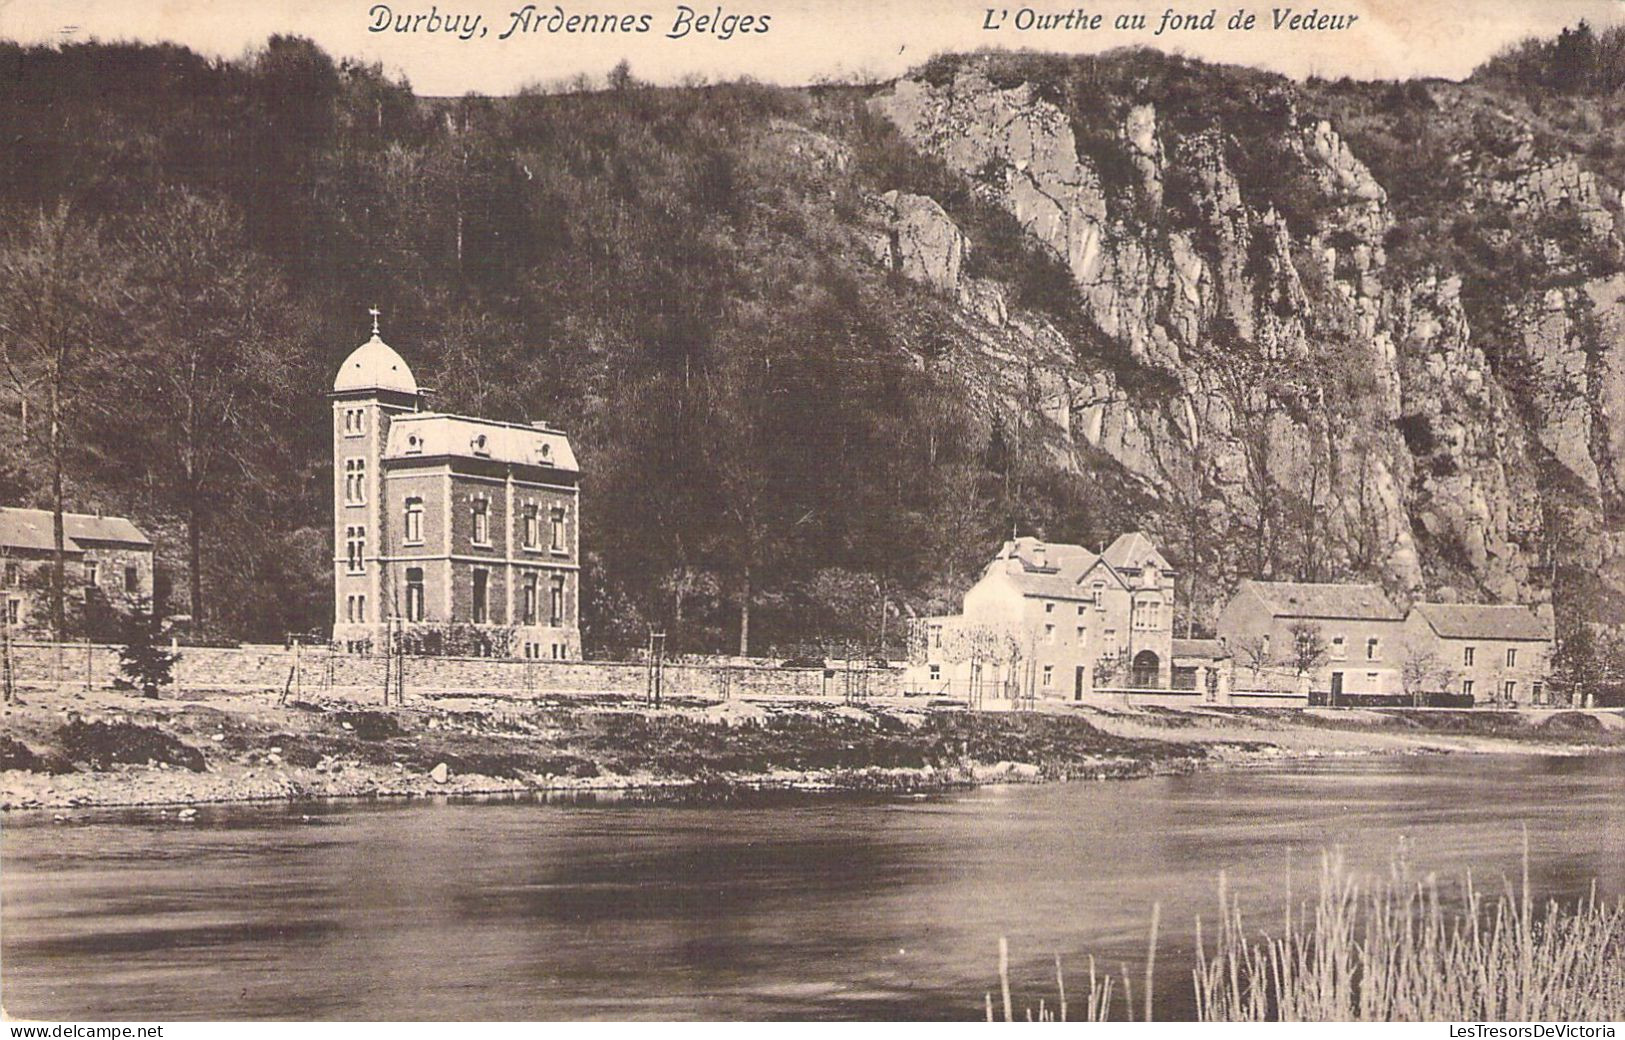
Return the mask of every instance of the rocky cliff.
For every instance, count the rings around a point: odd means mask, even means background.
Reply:
[[[1222,70],[1203,71],[1212,90],[1235,94],[1230,107],[1188,102],[1142,82],[1108,83],[997,55],[941,61],[876,93],[867,104],[913,145],[971,181],[978,196],[1012,215],[1035,245],[1066,266],[1092,342],[1071,342],[1043,320],[1005,306],[1006,289],[973,276],[977,246],[935,199],[890,192],[874,208],[876,261],[960,301],[968,325],[960,360],[968,372],[1036,372],[1040,419],[1071,452],[1104,451],[1160,503],[1148,523],[1201,569],[1315,580],[1374,575],[1399,594],[1545,602],[1560,571],[1602,577],[1604,592],[1625,589],[1619,529],[1625,455],[1625,275],[1620,275],[1620,195],[1584,161],[1503,113],[1513,145],[1479,153],[1457,138],[1441,168],[1410,175],[1448,179],[1449,196],[1424,200],[1407,180],[1403,212],[1336,121],[1350,103],[1274,79],[1230,81]],[[1461,84],[1430,84],[1423,99],[1444,126],[1472,126],[1488,103]],[[1478,249],[1463,270],[1426,238],[1441,222]],[[1007,407],[1032,406],[1011,392]],[[1501,284],[1519,262],[1517,285]]]

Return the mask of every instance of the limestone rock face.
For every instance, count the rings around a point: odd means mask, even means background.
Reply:
[[[956,294],[960,286],[961,269],[968,247],[967,238],[939,204],[929,197],[889,191],[879,201],[884,236],[877,254],[885,265],[911,279],[930,285],[943,293]]]
[[[964,175],[979,195],[1010,213],[1036,246],[1064,264],[1097,338],[1085,344],[1008,305],[1013,295],[962,274],[968,243],[933,201],[887,194],[891,240],[876,253],[907,276],[960,299],[965,335],[954,355],[990,406],[1032,415],[1052,432],[1043,450],[1075,469],[1087,452],[1103,453],[1168,510],[1148,526],[1197,515],[1243,571],[1312,579],[1354,575],[1379,578],[1396,594],[1542,602],[1555,562],[1596,568],[1625,595],[1624,521],[1625,457],[1625,273],[1585,278],[1585,263],[1564,257],[1559,285],[1509,297],[1497,329],[1473,329],[1454,271],[1390,270],[1391,195],[1329,119],[1300,120],[1290,102],[1279,117],[1270,169],[1242,178],[1234,134],[1172,118],[1144,100],[1129,100],[1087,125],[1086,143],[1069,115],[1031,83],[994,82],[974,58],[931,80],[902,79],[867,102],[915,147]],[[1467,208],[1483,204],[1534,218],[1573,215],[1599,255],[1620,248],[1610,188],[1574,158],[1537,157],[1532,140],[1512,157],[1458,156]]]

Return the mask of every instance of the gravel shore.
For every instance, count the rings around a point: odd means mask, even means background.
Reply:
[[[473,697],[414,698],[401,707],[315,699],[280,706],[272,692],[151,701],[115,691],[34,693],[5,709],[0,746],[0,809],[9,810],[549,791],[666,791],[780,788],[828,791],[906,791],[985,783],[1129,778],[1288,757],[1384,753],[1472,752],[1581,753],[1625,748],[1625,717],[1618,712],[1280,711],[1053,706],[1035,712],[989,713],[912,701],[869,702],[860,706],[808,701],[677,703],[655,710],[634,699],[612,695],[519,701]]]

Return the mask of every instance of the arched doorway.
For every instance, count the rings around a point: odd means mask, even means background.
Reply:
[[[1151,650],[1142,650],[1133,657],[1131,668],[1131,686],[1135,688],[1153,688],[1158,685],[1160,662],[1158,656]]]

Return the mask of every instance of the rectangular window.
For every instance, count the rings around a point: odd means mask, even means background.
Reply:
[[[413,497],[406,500],[405,505],[403,541],[407,544],[423,544],[423,534],[424,505],[421,498]]]
[[[1047,602],[1043,605],[1046,613],[1053,613],[1055,605],[1053,602]]]
[[[1474,687],[1474,680],[1469,679],[1463,680],[1462,687],[1462,694],[1469,697],[1473,695]]]
[[[366,598],[364,594],[357,597],[357,620],[364,623],[367,619]]]
[[[940,649],[942,645],[942,631],[941,626],[931,626],[931,646],[935,649]]]
[[[1367,660],[1377,660],[1379,657],[1380,640],[1376,637],[1369,637],[1366,643],[1366,656]]]
[[[1055,626],[1052,624],[1046,624],[1044,627],[1044,642],[1051,645],[1055,640]]]
[[[929,679],[934,682],[940,681],[941,675],[941,666],[938,664],[929,664]]]
[[[128,593],[134,593],[139,591],[139,572],[137,567],[132,565],[127,565],[124,569],[124,590]]]
[[[1506,667],[1512,668],[1517,666],[1517,648],[1508,648],[1506,652]]]
[[[523,586],[522,615],[523,623],[527,625],[536,625],[538,615],[538,579],[536,575],[530,574],[525,577]]]
[[[354,437],[363,435],[366,431],[365,418],[365,409],[351,408],[344,411],[344,430],[345,436]]]
[[[1463,667],[1470,667],[1474,665],[1475,652],[1476,648],[1472,646],[1463,647]]]
[[[424,573],[422,568],[413,567],[406,570],[406,610],[407,620],[413,622],[422,622],[426,617],[425,604]]]
[[[1086,611],[1086,606],[1083,604],[1079,604],[1077,607],[1077,614],[1082,617]]]
[[[1050,665],[1044,665],[1042,675],[1042,684],[1045,688],[1049,688],[1053,686],[1054,667]]]
[[[349,573],[356,574],[365,573],[365,528],[361,526],[348,526],[346,530],[346,549],[347,569]]]
[[[354,623],[355,619],[355,596],[351,595],[346,597],[346,603],[345,620],[349,623]],[[348,412],[345,417],[348,419]]]
[[[482,624],[488,622],[488,572],[482,569],[477,569],[472,572],[472,591],[473,595],[472,612],[472,621],[477,624]]]
[[[557,576],[552,579],[551,585],[550,622],[553,626],[560,626],[565,621],[564,598],[564,577]]]
[[[16,597],[8,598],[6,609],[7,613],[7,620],[9,624],[14,625],[20,624],[21,599]]]
[[[561,552],[565,550],[565,510],[561,508],[553,508],[551,512],[551,549],[555,552]]]
[[[99,566],[96,562],[86,561],[84,565],[84,578],[86,586],[94,588],[99,584]]]
[[[1345,636],[1339,635],[1332,638],[1329,649],[1329,656],[1331,660],[1338,661],[1346,660],[1347,656],[1347,648]]]
[[[532,503],[526,505],[523,516],[523,546],[528,549],[534,549],[539,547],[538,542],[539,532],[538,507]]]
[[[18,563],[13,562],[6,562],[4,569],[5,584],[9,587],[14,587],[18,585],[20,581],[20,571]]]
[[[489,504],[484,500],[476,500],[472,507],[473,524],[472,529],[472,540],[474,544],[485,546],[490,544],[489,511]]]
[[[1532,698],[1534,703],[1539,704],[1544,703],[1544,692],[1543,683],[1539,682],[1532,683]]]
[[[1515,701],[1516,685],[1516,681],[1506,681],[1504,684],[1504,699],[1509,703]]]
[[[1085,626],[1078,626],[1076,630],[1076,641],[1080,647],[1086,643],[1087,630]]]

